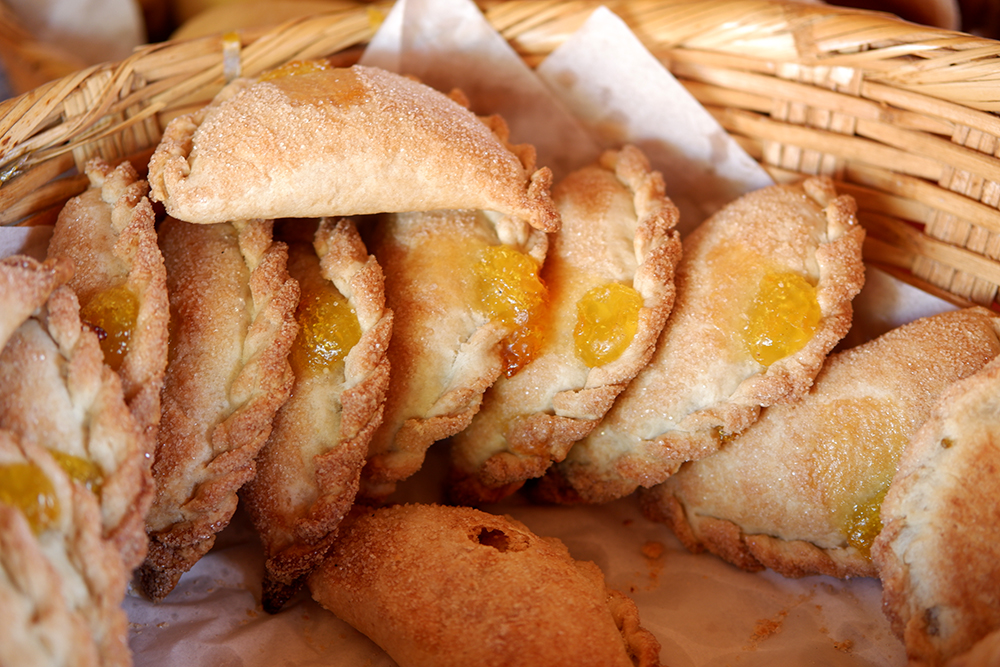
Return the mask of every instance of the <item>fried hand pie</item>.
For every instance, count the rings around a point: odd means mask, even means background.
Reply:
[[[296,62],[254,80],[240,79],[230,84],[202,111],[172,120],[149,164],[153,199],[163,202],[171,216],[191,222],[208,223],[242,219],[341,216],[375,213],[445,209],[483,209],[514,217],[550,232],[558,227],[558,216],[549,197],[552,175],[547,166],[536,170],[533,147],[509,145],[507,127],[499,117],[480,119],[458,102],[415,80],[372,67],[335,68],[322,61]]]
[[[971,650],[988,635],[1000,631],[1000,543],[997,539],[1000,514],[1000,356],[975,375],[955,383],[942,394],[931,415],[903,453],[897,473],[881,507],[881,519],[885,526],[873,544],[872,554],[883,585],[883,606],[897,635],[904,641],[911,664],[940,665]],[[975,651],[982,654],[992,642],[994,658],[978,664],[997,664],[997,636]]]
[[[499,666],[611,666],[659,665],[659,643],[640,625],[636,605],[625,595],[607,588],[602,572],[593,563],[574,560],[560,540],[539,537],[518,521],[464,507],[429,505],[402,505],[366,512],[347,525],[323,564],[308,580],[314,599],[373,640],[402,667]]]
[[[302,580],[322,559],[343,517],[353,504],[372,433],[380,422],[389,374],[388,350],[393,316],[385,307],[384,280],[376,259],[369,255],[353,223],[346,219],[322,219],[312,238],[300,240],[280,235],[289,245],[289,273],[299,284],[301,294],[296,314],[300,329],[289,356],[296,381],[289,399],[276,414],[271,435],[257,458],[257,475],[239,492],[262,540],[267,560],[263,591],[265,610],[277,611]],[[285,228],[316,228],[296,220]]]
[[[422,466],[426,452],[432,444],[464,429],[480,406],[483,393],[503,372],[517,372],[538,349],[546,292],[538,273],[547,249],[547,235],[509,218],[501,219],[482,211],[465,210],[402,213],[384,216],[375,227],[369,246],[385,272],[386,300],[394,315],[392,340],[388,353],[392,369],[382,423],[370,441],[368,461],[362,476],[362,495],[377,500],[390,495],[398,482],[411,476]]]
[[[698,459],[716,450],[723,437],[738,433],[755,421],[762,406],[795,400],[807,391],[827,354],[849,329],[852,316],[851,301],[864,283],[861,250],[864,231],[856,222],[854,199],[837,194],[828,178],[810,178],[797,185],[772,186],[747,194],[726,206],[683,240],[683,256],[676,272],[676,301],[650,362],[624,390],[602,422],[588,436],[574,445],[563,462],[552,467],[536,491],[543,498],[564,502],[604,502],[663,481],[685,461]]]
[[[512,376],[500,376],[485,394],[482,407],[467,428],[451,439],[451,497],[465,503],[496,501],[517,489],[526,479],[541,476],[553,461],[562,461],[572,443],[586,435],[602,417],[622,389],[648,361],[673,302],[673,274],[682,250],[675,230],[679,213],[664,193],[661,174],[650,169],[644,155],[632,145],[617,151],[607,151],[599,162],[571,174],[552,191],[563,223],[560,231],[550,236],[550,247],[541,275],[548,291],[545,339],[536,357]]]
[[[254,459],[268,437],[275,412],[287,399],[293,379],[287,356],[297,329],[294,314],[299,295],[298,284],[287,274],[287,247],[272,241],[272,222],[259,220],[211,225],[194,225],[169,218],[159,226],[160,244],[167,269],[171,314],[170,354],[162,397],[162,415],[153,470],[157,493],[145,525],[150,538],[149,553],[139,572],[144,593],[156,601],[168,595],[180,578],[214,544],[216,533],[228,524],[237,505],[237,492],[255,473]]]
[[[102,160],[94,158],[85,167],[91,186],[82,194],[68,201],[59,214],[48,249],[48,258],[64,258],[73,262],[74,274],[68,284],[76,293],[81,305],[81,320],[100,331],[105,361],[121,378],[126,400],[144,436],[144,450],[152,456],[160,414],[160,396],[167,359],[169,308],[163,259],[157,244],[154,212],[147,197],[148,187],[128,161],[114,168]]]
[[[1000,319],[982,307],[928,317],[893,330],[861,346],[831,355],[810,392],[799,403],[766,407],[757,423],[725,443],[718,453],[686,465],[666,482],[642,494],[644,512],[652,518],[666,522],[692,552],[706,549],[749,571],[770,568],[787,575],[877,576],[869,551],[881,525],[878,509],[896,472],[900,455],[915,432],[928,417],[935,402],[953,382],[974,374],[1000,352]]]

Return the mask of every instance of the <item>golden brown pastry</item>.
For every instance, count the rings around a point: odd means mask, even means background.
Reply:
[[[255,80],[241,79],[230,84],[202,111],[172,120],[150,162],[150,182],[154,199],[163,202],[171,216],[192,222],[206,223],[255,218],[319,217],[437,209],[486,209],[526,221],[539,229],[554,231],[559,220],[548,194],[552,177],[549,168],[536,169],[533,147],[509,145],[506,125],[497,117],[479,119],[458,102],[418,82],[374,67],[335,68],[322,61],[295,62]]]
[[[127,642],[127,619],[121,607],[129,575],[114,544],[102,538],[101,508],[97,496],[82,484],[73,481],[48,452],[0,428],[0,608],[4,619],[0,626],[0,664],[9,666],[38,665],[85,667],[132,665]]]
[[[68,280],[72,274],[72,266],[68,261],[50,260],[43,262],[21,255],[14,255],[0,258],[0,350],[4,346],[11,335],[28,317],[44,304],[48,297],[54,289]]]
[[[992,667],[1000,663],[1000,630],[995,630],[981,639],[969,650],[947,661],[948,667]]]
[[[479,408],[483,393],[502,372],[516,373],[538,349],[546,293],[538,273],[548,245],[545,234],[516,221],[475,210],[447,211],[398,213],[381,218],[368,245],[385,272],[387,304],[394,313],[392,342],[388,354],[392,369],[382,423],[369,444],[369,458],[362,476],[362,494],[371,499],[388,497],[399,481],[408,478],[421,467],[429,445],[464,429]]]
[[[128,161],[114,167],[99,159],[93,159],[85,167],[91,186],[82,194],[70,200],[60,212],[48,248],[48,258],[64,258],[73,262],[74,274],[68,284],[76,293],[81,305],[81,320],[99,329],[105,361],[121,378],[126,400],[144,435],[144,448],[151,460],[160,416],[160,395],[167,358],[169,309],[163,260],[157,244],[154,212],[146,196],[148,187]]]
[[[637,608],[627,596],[607,588],[601,571],[591,562],[575,561],[560,540],[538,537],[518,521],[467,508],[430,505],[407,505],[382,508],[361,515],[345,527],[325,562],[308,580],[314,599],[373,640],[402,667],[499,666],[612,666],[659,665],[659,643],[639,623]]]
[[[73,291],[64,285],[55,290],[37,316],[27,319],[12,335],[0,355],[0,429],[6,429],[23,442],[48,450],[67,470],[74,479],[98,491],[103,536],[120,550],[124,564],[130,569],[142,561],[146,551],[144,519],[152,497],[152,484],[139,429],[126,404],[118,376],[106,365],[96,334],[79,320],[79,306]]]
[[[644,512],[651,518],[666,522],[691,551],[708,550],[746,570],[771,568],[788,577],[820,573],[840,577],[877,575],[870,557],[870,547],[881,526],[878,509],[898,466],[899,457],[912,436],[928,416],[935,401],[954,381],[974,374],[1000,352],[1000,318],[982,307],[927,317],[891,331],[864,345],[831,356],[810,391],[799,403],[768,407],[755,424],[725,443],[718,453],[686,465],[666,482],[642,494]]]
[[[254,459],[268,437],[275,412],[287,399],[293,379],[287,356],[297,329],[293,314],[299,298],[298,284],[287,274],[287,247],[271,241],[272,222],[259,220],[211,225],[193,225],[168,218],[160,225],[160,244],[167,268],[171,313],[170,355],[162,398],[162,416],[153,468],[157,494],[145,525],[150,538],[149,553],[139,573],[144,592],[155,601],[165,597],[189,568],[214,545],[215,535],[227,525],[237,505],[237,490],[255,474]]]
[[[884,527],[871,549],[883,586],[883,606],[897,635],[904,641],[911,665],[940,665],[970,650],[992,632],[1000,631],[1000,543],[997,539],[1000,512],[1000,356],[975,375],[956,383],[942,394],[931,415],[902,454],[898,471],[880,509]]]
[[[318,226],[302,220],[289,223],[280,237],[289,244],[289,273],[300,285],[301,294],[296,316],[300,328],[289,357],[296,380],[290,397],[276,415],[271,436],[257,457],[257,475],[240,492],[262,541],[267,559],[262,599],[266,610],[276,612],[311,570],[321,561],[342,519],[353,504],[372,433],[380,422],[389,374],[388,350],[392,327],[392,313],[385,308],[384,279],[376,259],[369,255],[353,223],[346,219],[323,219]],[[292,238],[297,234],[306,236],[300,241]]]
[[[542,475],[553,461],[562,461],[573,442],[588,434],[629,381],[647,363],[673,302],[673,273],[682,251],[675,228],[679,212],[664,194],[661,174],[651,171],[644,155],[632,145],[617,151],[607,151],[597,163],[571,174],[552,191],[563,224],[553,237],[541,274],[549,293],[546,320],[546,336],[539,354],[514,376],[498,378],[484,396],[483,405],[468,427],[451,439],[451,497],[464,503],[496,501],[520,487],[524,480]]]
[[[563,462],[552,467],[535,492],[543,498],[565,502],[603,502],[664,481],[685,461],[698,459],[718,449],[722,437],[738,433],[754,422],[762,406],[794,400],[807,391],[827,354],[849,329],[852,315],[851,301],[863,285],[862,243],[864,231],[856,222],[854,200],[846,195],[837,195],[829,178],[810,178],[797,185],[772,186],[747,194],[726,206],[685,238],[683,256],[676,272],[676,302],[650,362],[625,389],[599,426],[573,446]]]

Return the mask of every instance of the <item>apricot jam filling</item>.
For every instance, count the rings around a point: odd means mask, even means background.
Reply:
[[[296,314],[296,318],[300,327],[291,352],[291,363],[296,373],[320,373],[329,372],[337,366],[360,339],[362,333],[356,312],[347,299],[330,283],[326,283],[322,289],[303,292]]]
[[[847,528],[847,543],[854,547],[866,558],[870,558],[872,544],[882,529],[880,510],[881,506],[889,487],[888,482],[874,495],[866,500],[855,504],[848,519]]]
[[[128,347],[136,325],[139,307],[138,299],[126,283],[121,284],[98,293],[87,303],[82,306],[80,313],[81,320],[90,325],[97,333],[106,363],[113,369],[117,371],[128,351]]]
[[[632,287],[619,283],[611,283],[590,289],[577,303],[577,321],[573,331],[576,354],[589,367],[601,366],[618,359],[627,348],[638,331],[639,313],[643,303],[643,297]]]
[[[486,246],[480,251],[474,270],[478,308],[483,315],[508,327],[512,331],[504,340],[503,358],[505,374],[509,377],[531,361],[537,354],[544,340],[544,318],[547,290],[539,275],[540,264],[529,256],[507,246]]]
[[[54,524],[59,516],[59,505],[52,482],[36,464],[26,463],[11,463],[0,465],[0,503],[13,507],[21,511],[34,533],[39,534]]]
[[[49,450],[49,452],[62,469],[74,480],[82,484],[89,490],[99,495],[104,479],[103,473],[95,463],[87,459],[55,450]]]
[[[821,312],[817,299],[816,288],[800,275],[792,272],[774,272],[765,274],[760,283],[758,291],[747,312],[747,321],[742,331],[744,345],[752,357],[760,364],[768,366],[801,350],[815,334],[821,318]]]
[[[260,77],[259,81],[270,81],[286,77],[314,73],[323,71],[333,68],[327,60],[295,60],[263,73]]]

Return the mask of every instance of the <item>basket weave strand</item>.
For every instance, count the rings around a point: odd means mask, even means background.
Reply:
[[[859,201],[859,216],[869,233],[865,259],[918,286],[959,304],[980,303],[997,308],[1000,254],[1000,42],[911,24],[883,14],[768,0],[509,0],[480,3],[487,17],[528,64],[535,65],[581,26],[599,4],[614,10],[740,144],[779,180],[792,180],[804,174],[828,174]],[[202,106],[225,84],[222,37],[142,46],[128,60],[78,71],[0,104],[0,222],[11,225],[45,222],[86,183],[66,172],[95,154],[114,160],[150,151],[169,119]],[[249,77],[292,60],[327,56],[343,66],[356,61],[390,4],[343,4],[343,9],[240,35],[240,71]],[[10,53],[12,29],[0,30],[0,56]]]

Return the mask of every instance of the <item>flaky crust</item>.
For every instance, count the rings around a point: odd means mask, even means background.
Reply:
[[[373,640],[402,667],[496,666],[611,666],[658,665],[659,643],[639,625],[636,607],[626,596],[606,588],[602,573],[593,563],[575,561],[560,541],[536,536],[516,520],[488,514],[470,508],[429,505],[392,506],[363,514],[345,528],[326,561],[308,580],[314,599]]]
[[[476,211],[438,211],[396,214],[380,220],[369,246],[385,272],[387,302],[394,314],[392,342],[388,354],[392,369],[382,425],[377,429],[369,445],[369,457],[362,476],[362,495],[377,501],[391,494],[397,482],[411,476],[422,466],[426,451],[432,444],[464,429],[480,407],[483,393],[503,371],[501,340],[511,332],[503,325],[477,310],[473,271],[478,249],[502,244],[542,261],[548,248],[545,235],[525,225],[517,226]]]
[[[911,664],[940,665],[969,650],[990,633],[1000,630],[1000,546],[995,538],[1000,519],[1000,371],[1000,357],[977,374],[957,383],[941,396],[932,413],[901,458],[899,470],[882,507],[884,528],[873,546],[873,557],[883,583],[883,607],[897,635],[904,641]]]
[[[103,362],[103,355],[95,333],[80,322],[77,298],[69,287],[63,286],[54,291],[38,317],[27,320],[11,337],[0,356],[0,428],[9,430],[24,442],[92,462],[100,470],[100,507],[103,536],[117,546],[127,567],[132,568],[142,561],[146,550],[144,519],[152,497],[152,483],[139,429],[125,403],[120,380]]]
[[[74,483],[45,450],[17,439],[14,434],[0,430],[0,464],[29,463],[39,468],[52,485],[59,511],[54,521],[38,533],[33,531],[19,510],[0,503],[0,606],[3,610],[3,622],[0,626],[0,665],[30,665],[126,667],[132,664],[127,642],[127,620],[121,604],[125,594],[128,575],[115,545],[102,537],[101,511],[97,497],[81,484]]]
[[[673,274],[681,253],[680,236],[674,231],[679,211],[665,195],[662,175],[651,170],[645,156],[634,146],[606,152],[597,163],[568,176],[552,193],[562,220],[562,229],[552,236],[542,275],[551,296],[547,305],[548,336],[541,354],[514,376],[498,378],[485,395],[483,405],[468,427],[451,439],[451,497],[462,504],[496,501],[514,491],[527,479],[542,475],[553,461],[562,461],[572,444],[590,432],[628,382],[647,363],[674,301]],[[574,336],[578,302],[590,289],[618,282],[633,287],[643,299],[638,328],[627,349],[615,361],[591,368],[575,353]]]
[[[75,271],[69,285],[76,293],[82,307],[106,290],[125,284],[138,301],[136,322],[130,336],[127,351],[116,370],[121,378],[126,401],[143,434],[145,452],[152,458],[160,415],[160,396],[167,359],[169,311],[165,270],[157,242],[154,211],[147,197],[148,184],[138,178],[135,168],[126,161],[115,167],[99,159],[93,159],[85,167],[91,186],[82,194],[68,201],[59,214],[48,249],[48,258],[63,258],[72,262]]]
[[[358,66],[279,76],[261,81],[240,79],[227,86],[211,105],[195,114],[172,120],[151,160],[149,177],[154,200],[162,201],[171,215],[191,222],[206,223],[255,218],[319,217],[435,209],[485,209],[518,218],[548,232],[558,228],[558,216],[549,197],[552,175],[547,167],[535,170],[533,147],[509,145],[506,126],[498,117],[479,119],[458,102],[416,81],[383,70]]]
[[[700,459],[719,448],[721,433],[737,434],[755,421],[762,406],[793,401],[807,391],[827,354],[848,331],[852,316],[851,301],[863,285],[862,243],[865,231],[856,222],[854,200],[846,195],[837,195],[829,178],[816,177],[795,185],[773,186],[750,193],[723,208],[685,239],[683,256],[676,272],[676,302],[651,360],[623,393],[598,427],[590,435],[574,445],[564,462],[552,467],[536,491],[538,497],[563,502],[604,502],[659,483],[674,473],[684,461]],[[740,338],[749,305],[757,292],[759,281],[769,271],[792,271],[814,284],[821,314],[818,328],[802,349],[767,366],[760,365],[746,350]]]
[[[293,377],[286,357],[298,327],[293,317],[299,294],[298,285],[287,273],[287,247],[271,241],[271,222],[256,220],[238,224],[193,225],[167,218],[160,226],[160,242],[167,268],[171,308],[170,354],[162,398],[163,411],[153,470],[157,494],[145,525],[150,538],[149,554],[139,573],[144,592],[155,601],[167,596],[182,575],[213,546],[216,533],[227,525],[237,505],[237,490],[255,474],[254,459],[268,437],[275,412],[287,400]]]
[[[711,456],[686,464],[666,482],[641,494],[644,514],[669,525],[691,551],[708,550],[748,571],[772,568],[787,577],[822,574],[840,577],[877,575],[871,558],[848,539],[853,508],[869,503],[885,490],[895,474],[899,457],[942,393],[956,381],[974,374],[1000,352],[996,316],[984,308],[977,308],[928,317],[892,331],[875,340],[829,358],[810,392],[794,405],[775,405],[764,410],[758,421]]]
[[[24,321],[41,307],[55,288],[63,284],[71,277],[73,268],[70,262],[62,260],[48,260],[41,262],[33,258],[21,255],[0,258],[0,350],[4,346],[11,335]]]
[[[356,312],[362,335],[340,366],[322,373],[292,367],[297,374],[290,398],[277,413],[270,437],[257,458],[257,474],[240,493],[262,540],[266,557],[263,602],[268,611],[278,611],[300,582],[321,561],[341,521],[354,502],[371,435],[381,421],[385,393],[389,380],[388,350],[392,327],[392,314],[385,306],[384,279],[376,259],[369,255],[353,223],[346,219],[323,219],[312,243],[289,241],[289,272],[299,283],[303,300],[333,284]]]

